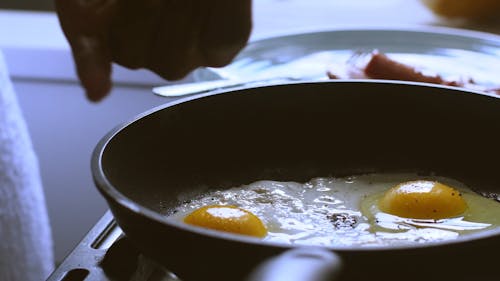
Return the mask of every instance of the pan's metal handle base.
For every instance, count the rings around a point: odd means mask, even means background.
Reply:
[[[326,249],[315,247],[302,247],[287,251],[280,255],[272,258],[266,261],[257,267],[245,281],[330,281],[334,280],[336,275],[340,272],[342,264],[340,257],[336,254]]]

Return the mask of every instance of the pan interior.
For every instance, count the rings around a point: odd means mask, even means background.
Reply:
[[[451,89],[410,84],[362,82],[326,82],[271,86],[238,90],[191,100],[159,109],[123,127],[105,146],[102,156],[103,173],[111,185],[127,198],[141,206],[164,214],[181,203],[212,189],[223,189],[263,180],[306,182],[314,177],[341,176],[372,172],[411,172],[432,173],[456,179],[483,192],[498,192],[499,180],[495,165],[500,153],[493,138],[500,128],[500,103],[498,98]]]

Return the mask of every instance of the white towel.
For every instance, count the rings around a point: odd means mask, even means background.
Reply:
[[[2,54],[0,52],[0,281],[36,281],[45,280],[54,268],[52,239],[39,170],[37,159],[33,149],[29,134],[15,95]]]

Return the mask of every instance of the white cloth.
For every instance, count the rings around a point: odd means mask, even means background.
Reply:
[[[10,80],[7,71],[6,65],[0,51],[0,281],[38,281],[46,279],[54,267],[52,238],[39,171],[38,163],[25,122],[22,115]]]

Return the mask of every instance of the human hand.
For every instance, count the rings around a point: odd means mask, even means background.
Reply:
[[[111,88],[111,64],[114,62],[131,69],[145,68],[151,70],[165,79],[172,80],[180,79],[196,68],[202,66],[220,67],[228,64],[247,42],[251,29],[251,0],[87,0],[55,0],[56,8],[63,31],[71,47],[78,76],[90,100],[97,101],[105,97]]]

